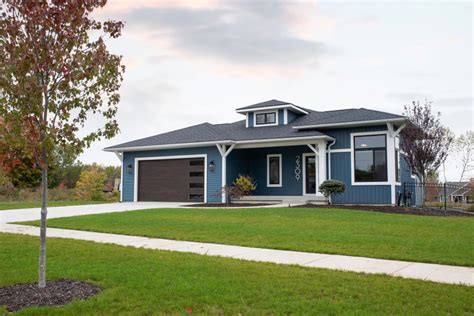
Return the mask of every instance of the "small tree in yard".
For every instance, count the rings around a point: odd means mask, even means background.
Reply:
[[[98,22],[91,18],[91,12],[106,5],[106,0],[80,0],[70,1],[50,0],[38,1],[0,0],[0,116],[11,129],[3,141],[15,143],[32,152],[41,170],[41,181],[42,193],[39,266],[39,288],[46,287],[46,236],[48,171],[50,158],[49,154],[59,147],[71,146],[79,154],[94,141],[103,137],[112,138],[118,131],[118,125],[114,119],[120,98],[118,93],[122,80],[124,68],[121,64],[121,56],[110,54],[105,44],[106,39],[119,37],[124,24],[119,21]],[[96,129],[88,129],[85,124],[89,115],[101,116],[105,121],[105,125]],[[25,123],[33,137],[21,137]],[[82,136],[77,135],[80,129]]]
[[[85,200],[99,201],[104,200],[104,195],[103,191],[105,183],[107,178],[105,173],[97,168],[91,168],[82,172],[78,181],[76,185],[76,197],[80,199]]]
[[[427,181],[429,173],[436,172],[442,163],[445,161],[454,138],[451,132],[440,123],[440,113],[434,114],[432,111],[431,102],[426,101],[423,105],[414,101],[411,106],[405,106],[404,114],[408,119],[408,124],[401,132],[401,139],[400,146],[406,155],[405,159],[411,167],[412,171],[420,180],[423,184]],[[423,197],[423,206],[425,200]]]
[[[344,182],[336,180],[326,180],[319,186],[319,190],[323,195],[329,199],[329,204],[332,204],[332,196],[336,194],[343,193],[345,190],[345,186]]]
[[[465,176],[474,170],[474,131],[467,131],[465,135],[462,135],[457,138],[454,143],[454,151],[456,152],[460,169],[461,169],[460,182],[464,180]]]

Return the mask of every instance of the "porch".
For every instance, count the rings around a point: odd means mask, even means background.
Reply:
[[[260,203],[264,202],[273,203],[303,204],[307,203],[322,204],[327,204],[327,200],[319,191],[319,185],[327,179],[327,173],[326,140],[316,139],[295,142],[291,141],[275,143],[269,142],[265,143],[217,145],[222,159],[222,186],[231,185],[239,175],[249,175],[256,181],[257,187],[251,196],[243,197],[233,201],[237,203]],[[222,196],[222,201],[226,202],[226,197]]]

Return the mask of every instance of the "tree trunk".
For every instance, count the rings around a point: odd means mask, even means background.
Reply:
[[[47,149],[43,144],[42,152],[42,175],[41,186],[42,192],[41,215],[40,238],[40,244],[39,267],[39,278],[38,285],[41,289],[46,287],[46,238],[47,216],[47,188],[48,180],[47,182],[48,173]]]

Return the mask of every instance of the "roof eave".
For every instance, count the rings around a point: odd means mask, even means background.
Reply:
[[[372,120],[366,121],[346,122],[340,123],[318,124],[307,125],[293,126],[294,129],[300,130],[307,129],[321,128],[342,127],[368,126],[389,123],[401,123],[406,122],[406,118],[394,118],[394,119]]]
[[[284,105],[269,106],[265,106],[256,108],[244,109],[246,108],[237,109],[236,112],[242,114],[248,113],[249,112],[253,112],[278,109],[290,108],[293,110],[302,114],[309,114],[308,112],[292,104],[282,104]]]
[[[217,144],[250,144],[269,143],[287,141],[307,140],[318,139],[324,139],[332,141],[335,139],[331,137],[326,135],[317,135],[315,136],[293,137],[278,138],[268,139],[246,140],[237,141],[229,140],[206,142],[185,143],[177,144],[156,145],[148,146],[121,147],[119,148],[104,148],[103,150],[107,152],[121,152],[140,151],[144,151],[166,149],[182,148],[201,147],[213,146]]]

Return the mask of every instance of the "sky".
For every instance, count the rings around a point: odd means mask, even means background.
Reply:
[[[85,163],[96,162],[107,165],[120,165],[115,154],[102,151],[104,147],[205,122],[220,123],[236,121],[245,118],[235,112],[236,108],[272,99],[282,100],[319,111],[364,107],[398,114],[402,113],[404,105],[416,100],[433,102],[433,110],[441,112],[441,121],[458,135],[474,129],[473,82],[473,2],[441,1],[420,2],[350,1],[221,1],[206,0],[195,1],[109,0],[107,6],[94,14],[98,20],[117,19],[126,22],[122,38],[107,42],[111,52],[122,55],[127,68],[121,91],[121,100],[117,118],[121,131],[114,139],[97,142],[78,158]],[[447,164],[446,173],[448,180],[456,180],[460,177],[455,158],[451,157]],[[92,125],[101,123],[93,120]]]

